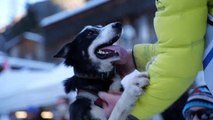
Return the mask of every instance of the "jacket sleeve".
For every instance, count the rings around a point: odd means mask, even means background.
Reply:
[[[212,17],[213,15],[213,0],[208,0],[208,12]]]
[[[149,62],[152,58],[153,57],[157,55],[157,48],[156,44],[138,44],[134,46],[133,51],[133,56],[136,68],[137,69],[143,71],[147,70],[146,69],[147,62]]]
[[[204,37],[206,30],[207,12],[208,14],[207,4],[207,0],[200,0],[196,1],[192,0],[157,0],[156,3],[157,11],[155,15],[154,22],[155,30],[158,38],[158,42],[155,46],[149,45],[140,45],[134,47],[134,57],[136,66],[138,70],[143,71],[145,65],[152,55],[156,55],[156,59],[150,66],[148,71],[150,76],[150,85],[146,89],[143,95],[141,95],[133,109],[131,114],[142,120],[146,119],[156,114],[163,112],[167,108],[181,96],[193,82],[195,77],[197,73],[202,67],[202,59],[204,47]]]

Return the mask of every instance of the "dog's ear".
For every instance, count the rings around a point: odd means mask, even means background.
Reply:
[[[65,45],[59,50],[59,52],[55,55],[52,57],[59,58],[66,58],[66,57],[68,53],[71,49],[72,45],[73,44],[69,43]]]

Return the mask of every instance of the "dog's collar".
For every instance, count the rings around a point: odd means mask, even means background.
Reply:
[[[96,95],[90,92],[82,90],[79,90],[77,95],[77,99],[80,98],[86,98],[91,100],[92,102],[93,103],[98,106],[102,108],[102,105],[104,101],[99,97],[97,96],[99,95]]]
[[[93,73],[88,73],[78,72],[78,71],[74,69],[74,75],[80,78],[89,79],[99,79],[103,80],[104,79],[108,79],[112,77],[113,75],[114,77],[114,72],[104,73],[100,73],[96,74],[98,73],[91,74]]]
[[[74,75],[80,78],[89,79],[101,79],[100,75],[94,74],[88,74],[84,73],[74,72]],[[104,76],[103,75],[103,77],[104,77]]]

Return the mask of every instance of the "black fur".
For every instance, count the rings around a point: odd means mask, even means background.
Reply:
[[[89,111],[91,110],[91,102],[90,100],[85,98],[80,98],[82,99],[78,99],[73,103],[72,104],[70,107],[69,111],[71,112],[69,113],[73,113],[75,114],[70,114],[70,120],[95,120],[90,118],[92,118],[92,117]]]
[[[109,86],[112,84],[112,80],[106,80],[104,81],[100,79],[92,79],[80,78],[76,76],[72,76],[74,77],[68,78],[68,79],[64,81],[65,91],[67,93],[69,93],[71,91],[75,91],[76,89],[87,90],[92,91],[92,92],[97,94],[100,91],[107,91],[109,90]]]

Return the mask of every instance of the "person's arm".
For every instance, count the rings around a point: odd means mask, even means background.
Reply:
[[[157,56],[154,62],[150,66],[148,71],[150,76],[150,85],[146,89],[143,95],[142,94],[133,109],[131,114],[142,120],[146,119],[154,115],[162,112],[178,99],[187,89],[192,83],[197,73],[200,69],[202,65],[202,58],[204,46],[204,36],[206,31],[207,13],[207,0],[201,0],[197,1],[191,0],[157,0],[156,3],[158,11],[157,12],[154,20],[155,30],[158,38],[157,49]],[[136,63],[137,69],[144,70],[145,65],[150,58],[151,54],[146,55],[144,48],[138,48],[138,50],[134,50],[134,56]],[[141,57],[149,57],[147,58],[143,58]],[[153,55],[156,53],[154,51]],[[147,50],[150,51],[150,48]]]
[[[139,71],[143,71],[146,65],[145,65],[151,58],[153,56],[157,55],[155,60],[149,67],[148,71],[150,78],[150,85],[146,89],[143,95],[141,95],[133,109],[131,114],[141,120],[146,119],[154,115],[162,112],[178,99],[187,89],[193,82],[195,77],[202,66],[202,60],[204,48],[204,36],[206,31],[207,19],[207,0],[201,0],[197,1],[191,0],[156,0],[158,10],[155,17],[155,30],[158,38],[158,42],[155,46],[149,45],[144,45],[135,46],[133,50],[133,54],[136,67]],[[118,66],[124,68],[135,68],[131,64],[133,63],[128,61],[129,59],[125,59],[125,57],[121,57],[121,59],[117,61],[116,65],[119,64]],[[131,54],[126,54],[128,58],[130,58]],[[130,65],[132,67],[125,67]],[[125,53],[124,51],[119,53]]]
[[[208,13],[212,15],[213,17],[213,0],[208,0]]]

